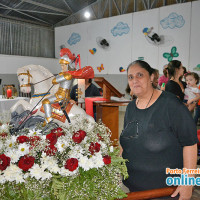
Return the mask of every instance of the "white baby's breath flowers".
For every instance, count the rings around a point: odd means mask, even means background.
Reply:
[[[110,146],[110,152],[113,152],[114,150],[113,146]]]
[[[3,176],[5,175],[0,175],[0,184],[4,184],[6,181],[5,177]]]
[[[85,150],[79,145],[74,146],[71,150],[71,151],[68,152],[69,157],[78,158],[76,159],[80,158],[80,156],[84,154]]]
[[[103,151],[107,150],[107,147],[105,143],[101,141],[97,142],[101,145],[100,149]]]
[[[30,128],[28,135],[29,136],[40,136],[42,134],[42,130],[37,130],[33,129],[31,130]]]
[[[1,153],[4,149],[4,145],[2,141],[0,141],[0,151]]]

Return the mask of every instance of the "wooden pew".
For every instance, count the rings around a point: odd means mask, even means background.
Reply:
[[[177,187],[165,187],[167,188],[163,188],[150,190],[135,192],[128,193],[128,197],[127,198],[123,198],[123,200],[145,200],[157,198],[162,197],[169,196],[175,191]]]

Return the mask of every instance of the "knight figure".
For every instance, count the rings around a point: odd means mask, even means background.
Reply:
[[[42,104],[44,108],[45,114],[46,117],[44,122],[43,125],[44,126],[51,121],[52,121],[53,118],[52,113],[52,109],[51,104],[57,103],[62,101],[65,100],[69,100],[70,98],[70,92],[69,90],[71,86],[73,79],[72,75],[69,73],[67,73],[69,66],[70,63],[74,61],[75,61],[76,58],[71,52],[68,48],[62,48],[60,52],[61,60],[60,58],[59,64],[61,65],[62,71],[52,80],[52,84],[54,85],[56,84],[60,84],[58,91],[52,96],[47,98],[42,101]]]

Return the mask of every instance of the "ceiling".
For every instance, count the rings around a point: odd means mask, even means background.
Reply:
[[[19,20],[47,26],[52,26],[66,18],[82,9],[87,6],[96,1],[97,0],[1,0],[0,3],[0,16],[2,17]]]
[[[87,20],[83,16],[83,11],[87,9],[91,11],[92,15],[90,20],[97,19],[134,12],[151,9],[178,3],[183,3],[192,1],[194,0],[0,0],[0,17],[6,18],[23,21],[50,27],[60,26],[82,22]]]

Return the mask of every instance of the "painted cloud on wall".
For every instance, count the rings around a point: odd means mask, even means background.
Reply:
[[[161,20],[160,23],[162,27],[162,28],[167,29],[168,27],[172,29],[176,28],[180,28],[184,26],[185,22],[185,20],[184,20],[182,15],[177,15],[179,14],[172,12],[174,13],[172,13],[167,17]]]
[[[80,41],[81,39],[81,38],[80,34],[76,33],[72,33],[70,37],[67,42],[70,46],[74,45]]]
[[[111,33],[112,33],[114,37],[119,36],[117,35],[122,36],[124,34],[129,34],[127,33],[131,30],[130,29],[127,23],[120,22],[119,21],[115,27],[111,29]]]

